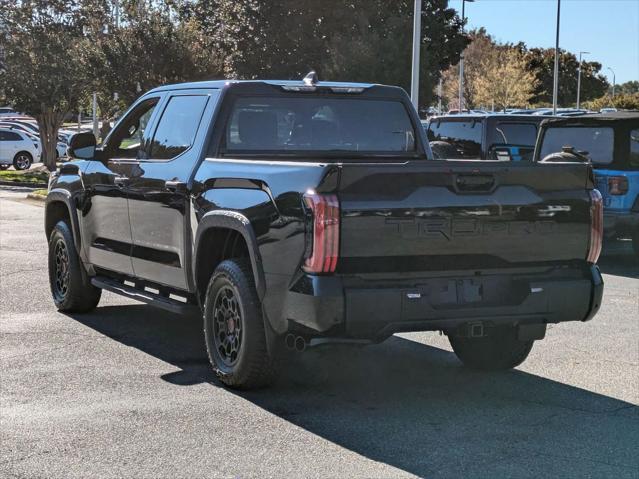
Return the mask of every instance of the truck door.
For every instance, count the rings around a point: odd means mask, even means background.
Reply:
[[[132,260],[135,276],[175,288],[189,290],[187,276],[190,267],[189,228],[189,181],[196,165],[201,157],[209,123],[202,119],[211,117],[219,94],[218,90],[185,90],[172,93],[163,105],[156,128],[150,133],[144,156],[138,159],[127,186],[133,245]]]
[[[90,263],[100,268],[129,275],[133,274],[131,259],[132,240],[126,191],[126,187],[130,177],[135,176],[137,167],[136,158],[140,153],[146,129],[150,125],[157,107],[161,99],[160,95],[146,98],[134,106],[116,126],[106,140],[100,152],[100,160],[90,161],[84,175],[85,195],[82,211],[82,226],[85,240],[83,246]]]

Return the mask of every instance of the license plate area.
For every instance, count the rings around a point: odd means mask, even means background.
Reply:
[[[425,310],[441,310],[501,306],[505,306],[521,304],[529,294],[528,282],[499,277],[490,278],[484,277],[469,277],[467,278],[449,278],[433,279],[412,289],[403,291],[402,298],[402,316],[407,319],[423,317]]]

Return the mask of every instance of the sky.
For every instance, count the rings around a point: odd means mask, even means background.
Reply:
[[[608,67],[615,71],[617,85],[632,80],[639,80],[639,0],[561,0],[560,48],[574,53],[578,56],[579,51],[588,51],[591,55],[584,55],[584,60],[601,62],[603,66],[602,71],[612,85],[613,76]],[[475,0],[474,4],[466,2],[465,11],[470,29],[482,26],[500,42],[514,42],[523,41],[530,47],[554,48],[556,27],[557,0]],[[449,0],[449,6],[460,11],[462,0]]]

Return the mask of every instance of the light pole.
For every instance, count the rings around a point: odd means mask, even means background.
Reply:
[[[576,108],[579,109],[580,107],[580,92],[581,83],[582,61],[582,55],[585,54],[590,54],[590,52],[580,51],[579,54],[578,74],[577,95]]]
[[[459,69],[459,114],[463,113],[463,103],[464,97],[463,93],[464,71],[464,55],[463,50],[460,56]],[[462,35],[464,32],[465,10],[465,3],[468,2],[472,3],[476,0],[462,0]]]
[[[414,7],[413,43],[412,56],[412,68],[411,91],[411,100],[415,108],[419,111],[419,78],[420,56],[421,30],[421,8],[422,0],[415,0]]]
[[[607,69],[611,71],[613,75],[613,81],[612,96],[614,99],[615,95],[616,77],[615,74],[614,70],[612,70],[612,68],[608,67]]]
[[[440,75],[438,87],[438,115],[442,115],[442,90],[443,80],[440,72]]]
[[[556,32],[555,55],[554,68],[553,91],[553,115],[556,115],[558,102],[559,75],[559,45],[560,23],[560,14],[561,0],[557,0],[557,19]]]

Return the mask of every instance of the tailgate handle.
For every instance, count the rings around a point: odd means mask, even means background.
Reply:
[[[457,175],[455,183],[455,186],[458,191],[469,192],[487,192],[492,190],[495,184],[495,178],[491,175]]]

